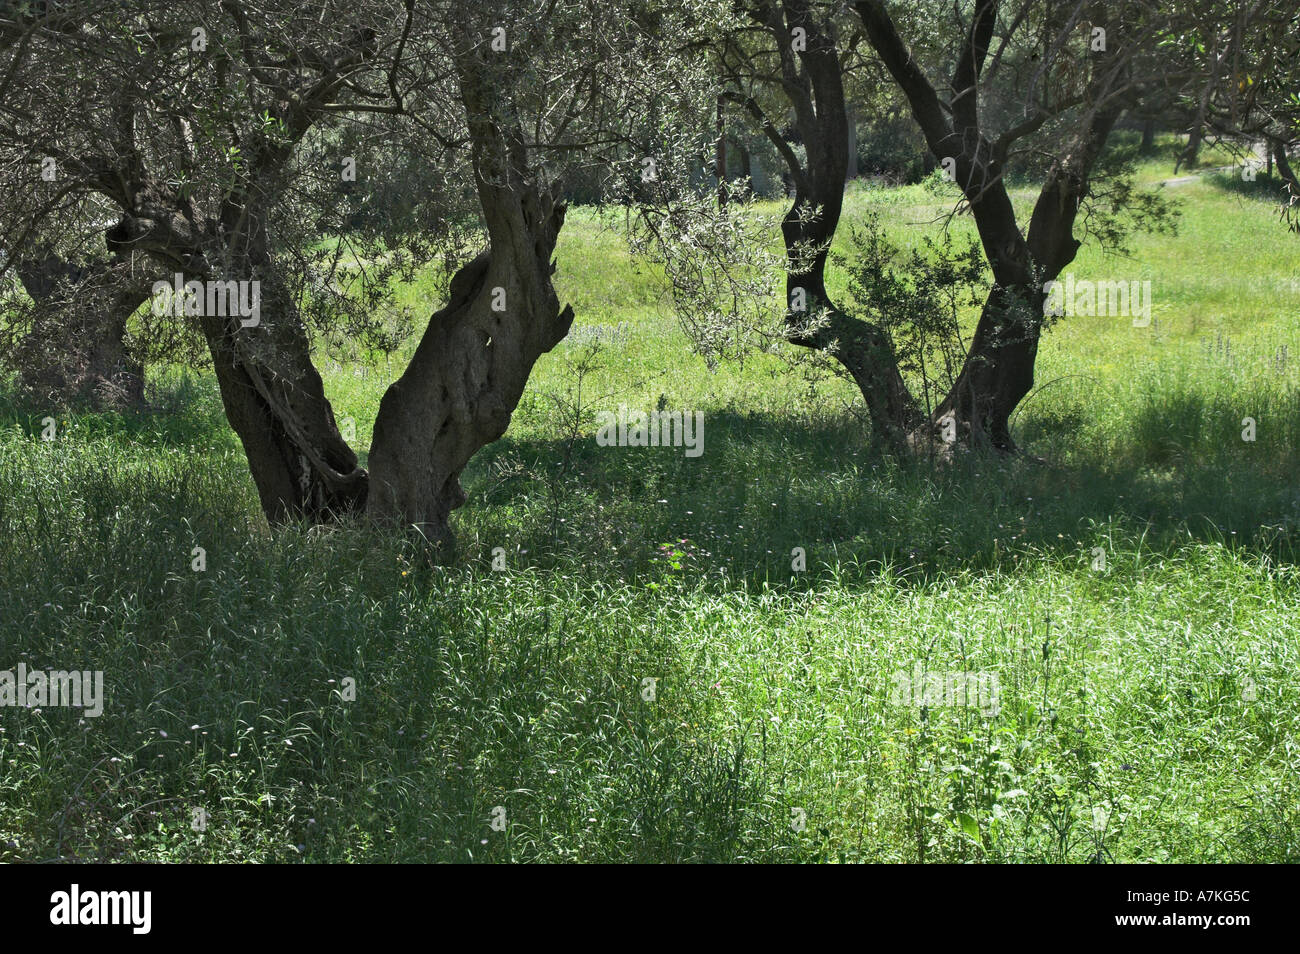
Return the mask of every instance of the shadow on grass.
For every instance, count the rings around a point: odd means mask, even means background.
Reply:
[[[865,428],[850,418],[801,422],[771,415],[716,411],[707,413],[703,456],[688,458],[683,448],[599,447],[590,429],[575,441],[506,437],[478,453],[462,478],[470,499],[454,516],[463,562],[486,563],[500,546],[512,567],[561,568],[594,581],[654,581],[667,575],[702,580],[812,583],[828,577],[864,579],[886,571],[926,580],[945,573],[1013,568],[1026,557],[1087,561],[1093,547],[1119,548],[1140,538],[1146,548],[1197,542],[1222,544],[1293,563],[1300,516],[1300,492],[1294,478],[1300,441],[1300,403],[1294,394],[1251,403],[1260,425],[1257,441],[1242,440],[1239,401],[1172,387],[1147,393],[1104,433],[1090,432],[1084,412],[1065,407],[1028,416],[1018,427],[1025,458],[960,453],[950,465],[923,459],[900,460],[873,455]],[[48,508],[10,503],[9,518],[34,542],[63,518],[68,535],[104,544],[108,533],[129,553],[127,534],[188,535],[184,527],[258,523],[251,483],[216,397],[203,382],[178,379],[167,411],[77,413],[59,418],[61,436],[73,446],[44,476]],[[0,402],[0,426],[18,426],[28,440],[40,446],[40,411]],[[32,496],[19,466],[5,490],[16,500]],[[791,570],[800,550],[809,572],[796,576]],[[123,449],[122,465],[99,445]]]
[[[705,455],[689,460],[680,448],[599,448],[590,435],[576,441],[564,474],[565,441],[504,439],[479,455],[465,481],[471,501],[458,517],[468,554],[505,548],[512,564],[568,566],[600,576],[633,579],[671,569],[699,575],[772,582],[791,579],[796,547],[804,549],[810,581],[826,574],[852,577],[890,571],[925,578],[952,571],[1009,568],[1030,554],[1061,560],[1087,560],[1094,546],[1112,547],[1141,537],[1146,548],[1197,542],[1221,544],[1292,562],[1300,519],[1300,492],[1293,477],[1300,438],[1300,403],[1269,408],[1267,433],[1252,443],[1242,440],[1237,408],[1190,392],[1149,396],[1146,404],[1129,412],[1128,429],[1103,447],[1069,446],[1060,437],[1083,427],[1079,415],[1030,419],[1021,434],[1030,455],[1046,441],[1069,450],[1044,460],[963,453],[953,464],[874,457],[862,432],[853,424],[798,425],[768,416],[717,412],[707,415]]]
[[[687,595],[653,594],[618,581],[661,585],[666,576],[712,580],[717,587],[791,581],[790,550],[804,547],[809,571],[799,582],[874,577],[886,563],[910,579],[1019,566],[1026,557],[1087,561],[1091,546],[1158,548],[1203,540],[1291,561],[1299,511],[1294,478],[1300,413],[1293,400],[1264,409],[1268,427],[1251,446],[1232,433],[1216,398],[1166,391],[1131,411],[1111,443],[1082,440],[1050,463],[968,456],[948,467],[875,458],[857,425],[723,412],[707,414],[704,456],[688,459],[681,448],[598,448],[590,434],[576,442],[504,439],[477,457],[466,481],[471,497],[458,522],[469,565],[501,545],[512,568],[554,567],[555,574],[447,571],[423,566],[408,539],[358,527],[250,533],[255,498],[229,478],[238,457],[141,449],[112,457],[136,425],[131,416],[98,415],[96,426],[123,437],[48,448],[35,437],[0,437],[0,658],[38,668],[104,670],[111,688],[105,713],[89,731],[71,709],[20,714],[0,738],[9,797],[0,801],[0,860],[699,860],[814,859],[821,850],[858,851],[845,835],[791,831],[791,809],[809,805],[786,771],[809,757],[791,738],[779,759],[768,750],[783,738],[763,703],[741,718],[706,644],[692,640],[703,611]],[[225,425],[192,408],[185,428],[169,433],[183,448],[219,444]],[[1022,434],[1031,450],[1084,421],[1066,416],[1026,421]],[[912,784],[904,771],[879,780],[882,812]],[[669,689],[649,705],[642,678],[657,673]],[[212,812],[202,838],[190,829],[196,807]],[[1260,815],[1275,844],[1286,820]],[[749,616],[725,621],[739,634],[756,626]],[[194,545],[208,553],[202,573],[190,565]],[[803,704],[823,718],[823,701],[810,694]],[[808,815],[833,819],[835,800]],[[902,843],[886,827],[880,845]]]
[[[1209,173],[1205,177],[1206,182],[1224,192],[1281,208],[1287,200],[1286,184],[1277,174],[1258,169],[1253,179],[1244,179],[1240,173],[1231,174],[1224,172]]]
[[[237,446],[237,439],[227,424],[217,384],[211,376],[182,371],[149,382],[143,407],[120,410],[98,410],[87,404],[63,405],[16,397],[11,391],[0,390],[0,428],[16,427],[29,438],[40,439],[45,427],[44,418],[53,417],[56,423],[56,433],[74,433],[79,441],[102,439],[118,443],[173,448]]]

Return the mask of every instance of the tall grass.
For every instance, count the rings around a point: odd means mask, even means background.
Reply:
[[[963,459],[946,468],[874,458],[842,382],[807,388],[770,355],[708,371],[688,351],[652,272],[635,266],[594,211],[571,213],[557,255],[562,298],[576,302],[579,324],[629,325],[630,339],[605,347],[584,390],[594,409],[665,406],[706,412],[706,451],[597,447],[588,426],[571,442],[554,409],[570,398],[580,345],[563,345],[540,364],[508,435],[476,458],[465,478],[471,502],[459,515],[460,562],[435,568],[413,542],[360,527],[266,529],[241,455],[208,377],[160,376],[161,412],[122,416],[56,412],[57,440],[40,440],[42,408],[0,408],[0,668],[103,669],[108,699],[99,719],[66,709],[0,709],[0,859],[407,861],[1293,861],[1300,858],[1300,625],[1296,621],[1300,422],[1294,364],[1300,252],[1265,200],[1207,179],[1178,190],[1185,207],[1180,236],[1139,237],[1129,260],[1085,250],[1074,267],[1079,277],[1152,278],[1157,302],[1152,328],[1116,319],[1067,319],[1045,338],[1036,392],[1015,419],[1026,460]],[[998,709],[900,702],[894,687],[915,671],[997,674]],[[354,417],[363,447],[391,367],[342,367],[324,362],[337,412]],[[924,233],[946,200],[917,188],[852,192],[849,219],[881,203],[901,240]],[[1243,417],[1257,420],[1257,440],[1242,441]]]

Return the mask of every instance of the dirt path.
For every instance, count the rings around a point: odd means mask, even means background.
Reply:
[[[1162,180],[1159,185],[1172,188],[1180,187],[1195,182],[1208,173],[1229,172],[1233,171],[1239,167],[1236,166],[1224,166],[1220,167],[1208,168],[1190,175]]]

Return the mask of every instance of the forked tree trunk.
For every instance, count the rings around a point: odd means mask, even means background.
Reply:
[[[1076,139],[1070,152],[1054,161],[1035,204],[1027,237],[1021,236],[1010,198],[1001,179],[983,189],[982,197],[971,205],[995,282],[984,305],[966,359],[953,386],[933,414],[928,428],[946,441],[952,438],[967,444],[1011,452],[1017,450],[1010,431],[1010,416],[1033,387],[1037,350],[1043,325],[1046,284],[1055,281],[1077,254],[1080,244],[1072,232],[1082,199],[1087,195],[1090,173],[1121,111],[1116,108],[1096,114]]]
[[[932,85],[897,32],[888,12],[879,0],[861,0],[856,5],[871,43],[904,93],[933,155],[954,160],[956,179],[968,200],[994,280],[958,377],[927,423],[910,435],[913,446],[960,443],[1010,452],[1016,450],[1010,431],[1010,415],[1033,387],[1036,356],[1043,323],[1044,285],[1054,280],[1076,255],[1080,244],[1072,235],[1080,204],[1088,193],[1090,173],[1123,109],[1114,105],[1095,112],[1082,123],[1067,153],[1053,162],[1035,205],[1027,236],[1021,233],[1004,176],[1003,157],[981,130],[978,105],[978,75],[994,37],[998,5],[991,0],[980,3],[954,77],[953,89],[958,91],[945,111]]]
[[[531,172],[522,135],[512,121],[503,118],[491,84],[491,67],[475,57],[461,64],[461,92],[467,110],[475,177],[489,240],[489,249],[458,271],[450,284],[448,305],[433,315],[410,364],[381,400],[369,459],[371,488],[366,512],[379,523],[416,528],[448,558],[455,544],[448,517],[467,499],[458,478],[474,453],[504,435],[536,360],[565,338],[574,317],[571,307],[561,309],[552,282],[552,255],[566,210],[557,190],[544,187]]]
[[[529,173],[523,134],[494,112],[500,105],[491,84],[494,67],[483,62],[463,71],[462,94],[468,112],[472,159],[491,248],[453,277],[449,305],[434,315],[409,367],[384,396],[376,422],[368,475],[341,435],[311,356],[310,341],[292,295],[274,270],[262,214],[269,205],[269,185],[232,194],[221,209],[220,226],[202,223],[183,201],[145,182],[132,191],[130,211],[111,237],[118,248],[141,247],[188,281],[257,281],[260,286],[258,323],[245,326],[246,315],[218,315],[205,307],[198,318],[213,361],[227,418],[242,442],[264,513],[272,524],[295,520],[329,522],[348,512],[365,512],[381,524],[416,526],[441,545],[452,543],[448,515],[465,500],[458,475],[474,453],[504,433],[537,358],[565,337],[572,322],[572,309],[560,309],[551,280],[551,255],[564,218],[564,202]]]
[[[1009,286],[995,286],[985,302],[963,367],[948,393],[936,408],[928,425],[913,438],[924,436],[944,442],[990,447],[1011,452],[1015,447],[1010,431],[1010,415],[1033,387],[1037,349],[1040,336],[1044,295],[1028,282]]]

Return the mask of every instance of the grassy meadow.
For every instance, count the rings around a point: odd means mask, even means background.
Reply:
[[[0,709],[0,861],[514,861],[1275,862],[1300,860],[1300,387],[1300,249],[1263,190],[1211,172],[1167,190],[1182,211],[1177,235],[1136,234],[1126,257],[1086,245],[1070,270],[1079,278],[1152,281],[1153,322],[1066,317],[1044,336],[1034,392],[1014,421],[1024,459],[964,457],[947,467],[874,457],[851,388],[836,379],[810,383],[770,353],[710,369],[691,352],[655,271],[630,259],[614,215],[572,209],[556,252],[560,298],[575,306],[575,336],[540,361],[507,435],[471,462],[455,565],[432,566],[416,543],[361,527],[268,530],[210,374],[157,369],[151,412],[121,415],[0,407],[0,667],[103,670],[107,702],[99,719],[68,709]],[[953,197],[927,188],[852,184],[840,240],[874,209],[903,248],[937,232]],[[704,411],[704,450],[597,447],[593,413],[620,406]],[[348,363],[321,356],[327,392],[364,449],[381,396],[402,362]],[[902,673],[996,673],[997,707],[907,704],[891,697]],[[413,307],[432,312],[431,279],[402,291]],[[1164,156],[1141,169],[1147,183],[1174,176]],[[41,440],[41,417],[57,417],[57,439]],[[589,325],[614,332],[591,354]],[[193,547],[206,551],[206,570],[191,570]],[[1242,440],[1244,417],[1256,421],[1256,440]]]

